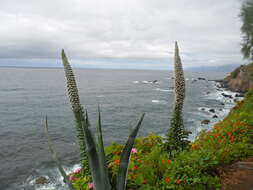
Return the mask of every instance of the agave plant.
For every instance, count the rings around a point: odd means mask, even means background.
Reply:
[[[188,135],[184,128],[183,117],[183,113],[182,113],[185,95],[185,82],[183,69],[180,56],[179,54],[179,50],[177,42],[175,42],[175,46],[174,65],[175,85],[175,100],[172,115],[172,117],[170,121],[170,127],[167,133],[167,147],[169,151],[178,150],[183,149],[188,143],[187,139]]]
[[[62,53],[62,58],[65,72],[67,80],[67,85],[70,102],[72,106],[73,112],[75,116],[78,135],[77,135],[79,142],[81,154],[79,155],[86,156],[80,159],[85,164],[87,159],[94,186],[94,190],[110,190],[114,189],[119,190],[125,190],[126,186],[128,167],[132,148],[139,129],[144,118],[144,114],[142,114],[136,126],[132,130],[124,148],[121,155],[120,163],[117,178],[116,187],[112,187],[107,165],[106,163],[106,159],[103,140],[101,119],[100,108],[98,108],[97,140],[90,129],[90,124],[87,110],[83,109],[80,103],[78,92],[74,76],[72,69],[63,50]],[[51,152],[53,153],[53,157],[57,164],[58,168],[63,176],[66,182],[71,190],[74,188],[67,178],[67,176],[60,163],[55,152],[52,147],[51,141],[49,137],[47,128],[48,124],[46,118],[46,132]]]

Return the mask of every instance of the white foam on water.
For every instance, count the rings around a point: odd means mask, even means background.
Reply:
[[[68,190],[68,189],[67,185],[63,182],[63,178],[57,168],[51,168],[46,170],[44,169],[37,169],[36,172],[37,172],[36,176],[29,176],[25,182],[26,186],[31,187],[32,187],[36,190]],[[67,175],[72,172],[81,167],[80,164],[76,164],[71,167],[64,167],[64,169]],[[44,185],[38,184],[36,184],[36,179],[39,177],[45,177],[50,182],[47,184],[42,184]],[[44,174],[47,173],[46,175]]]
[[[106,97],[103,95],[98,95],[95,97],[100,98]]]
[[[138,81],[133,81],[134,84],[138,84],[140,82]]]
[[[166,89],[156,88],[152,90],[158,91],[167,92],[172,92],[174,91],[170,89]]]
[[[237,101],[241,101],[244,97],[236,97],[236,92],[229,91],[225,89],[221,88],[218,89],[218,90],[212,93],[208,94],[205,95],[206,99],[212,100],[216,100],[221,103],[221,107],[200,107],[196,109],[199,110],[195,112],[191,112],[192,114],[197,115],[204,119],[210,120],[210,124],[201,124],[201,119],[197,119],[191,122],[195,123],[192,125],[197,127],[195,128],[191,128],[192,135],[191,133],[189,136],[189,140],[193,141],[202,130],[210,130],[213,125],[218,122],[222,120],[230,111],[235,105],[237,103],[233,100],[236,99]],[[216,82],[212,83],[214,88],[218,87]],[[232,98],[226,97],[221,94],[229,95],[227,96],[232,96]],[[214,109],[214,113],[209,111],[211,110],[209,109]],[[213,118],[214,115],[218,116],[218,118]]]
[[[167,101],[163,100],[153,100],[150,102],[157,104],[167,104]]]

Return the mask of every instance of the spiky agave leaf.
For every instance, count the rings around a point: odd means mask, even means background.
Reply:
[[[130,135],[124,148],[122,153],[121,154],[120,164],[117,178],[117,182],[116,189],[119,190],[125,190],[126,186],[127,175],[129,162],[132,148],[136,137],[139,129],[143,120],[145,114],[142,114],[136,126],[132,131],[130,134]]]
[[[100,106],[98,104],[98,122],[97,126],[98,140],[97,144],[98,150],[99,159],[101,170],[100,168],[102,178],[104,179],[104,186],[107,186],[110,190],[111,188],[110,180],[109,178],[109,174],[107,166],[105,153],[103,140],[102,129],[101,114],[100,110]]]
[[[85,111],[85,116],[83,121],[82,119],[82,127],[85,137],[85,142],[87,150],[87,154],[91,173],[94,186],[94,190],[111,190],[110,187],[111,186],[105,186],[105,180],[107,179],[104,179],[102,173],[104,173],[103,169],[105,168],[101,167],[100,162],[99,155],[96,148],[96,142],[94,137],[90,129],[89,128],[89,123],[88,114],[86,110]]]
[[[63,177],[65,182],[66,182],[70,190],[75,190],[74,186],[73,186],[68,177],[61,164],[59,160],[56,152],[53,147],[51,139],[49,135],[48,129],[48,125],[47,116],[45,119],[45,127],[44,131],[48,141],[48,145],[50,150],[52,154],[52,156],[57,165],[58,169]]]
[[[80,157],[81,165],[84,170],[87,171],[89,170],[87,160],[87,156],[85,148],[84,134],[82,129],[82,125],[81,121],[83,116],[82,111],[82,106],[81,106],[76,83],[73,71],[70,65],[64,50],[62,50],[62,60],[64,68],[66,78],[67,82],[67,87],[69,99],[72,107],[75,118],[76,127],[77,133],[78,143],[79,141]]]

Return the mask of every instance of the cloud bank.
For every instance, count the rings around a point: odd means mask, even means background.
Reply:
[[[61,48],[65,49],[68,55],[76,65],[92,67],[111,67],[116,66],[129,67],[140,67],[165,68],[172,60],[175,40],[179,42],[182,58],[186,67],[205,65],[239,64],[243,61],[240,52],[240,43],[241,39],[240,30],[241,22],[239,16],[241,1],[237,0],[222,1],[214,0],[179,0],[94,0],[90,1],[84,0],[46,0],[42,1],[26,0],[9,0],[0,2],[0,63],[14,62],[16,64],[22,64],[26,59],[29,64],[34,63],[34,66],[43,66],[43,60],[50,60],[55,63],[59,57]]]

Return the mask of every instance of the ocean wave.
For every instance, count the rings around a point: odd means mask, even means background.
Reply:
[[[164,100],[153,100],[150,102],[154,103],[161,104],[166,104],[168,103]]]
[[[55,189],[62,190],[66,190],[68,189],[67,185],[63,182],[63,178],[60,173],[56,167],[52,168],[45,169],[45,168],[36,170],[36,175],[32,175],[28,177],[24,185],[26,186],[24,187],[31,187],[35,189],[36,190],[50,190]],[[67,175],[72,172],[81,167],[80,164],[76,164],[70,167],[64,167],[64,169]],[[46,184],[36,184],[36,180],[40,177],[42,177],[48,180],[48,183]]]
[[[166,89],[156,88],[152,90],[158,91],[167,92],[172,92],[174,91],[170,89]]]
[[[2,88],[4,89],[0,89],[0,92],[8,92],[17,91],[21,91],[25,89],[23,88]]]
[[[96,95],[97,98],[102,98],[106,96],[103,95]]]

